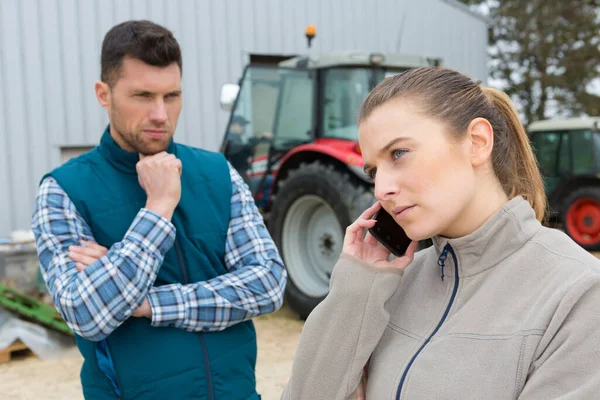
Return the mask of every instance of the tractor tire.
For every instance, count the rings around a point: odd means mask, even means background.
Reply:
[[[561,222],[567,235],[572,238],[575,242],[588,251],[600,251],[600,187],[581,187],[570,193],[566,198],[562,210]]]
[[[297,169],[290,171],[286,179],[279,183],[276,197],[273,205],[269,226],[274,240],[283,258],[288,274],[288,280],[286,288],[286,302],[302,319],[306,319],[310,313],[325,297],[329,290],[329,280],[334,266],[341,252],[346,227],[356,220],[361,213],[376,201],[370,188],[348,173],[330,165],[316,161],[309,164],[304,163]]]

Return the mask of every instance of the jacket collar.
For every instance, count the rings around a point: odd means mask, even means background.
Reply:
[[[464,237],[450,239],[439,236],[433,237],[433,243],[439,258],[447,244],[450,245],[456,255],[459,267],[459,276],[464,277],[474,275],[493,267],[517,251],[534,235],[541,229],[541,223],[536,219],[535,212],[528,202],[522,196],[517,196],[508,202],[488,219],[481,227],[474,232]],[[445,268],[445,276],[454,276],[454,268]],[[448,260],[453,258],[448,254]]]
[[[139,161],[139,156],[137,152],[129,152],[122,149],[112,137],[110,134],[110,125],[108,125],[103,134],[98,149],[104,158],[115,168],[120,171],[128,174],[137,175],[136,165]],[[176,154],[176,147],[172,138],[166,151],[171,154]]]

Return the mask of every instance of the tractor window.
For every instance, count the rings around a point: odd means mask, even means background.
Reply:
[[[280,70],[281,78],[281,92],[279,101],[274,143],[275,149],[286,149],[308,141],[312,138],[313,110],[313,80],[308,71],[302,70]]]
[[[581,131],[573,131],[571,134],[571,140],[573,144],[573,173],[576,175],[594,174],[596,169],[595,166],[593,137],[591,130],[583,130]]]
[[[535,133],[532,138],[532,142],[540,169],[545,181],[546,190],[549,194],[559,185],[561,180],[569,175],[570,165],[570,150],[569,137],[568,133],[547,132]]]
[[[560,137],[558,133],[537,133],[533,135],[533,143],[536,153],[536,157],[543,174],[546,176],[555,174],[558,156],[558,152],[560,143]]]
[[[346,139],[351,140],[357,140],[358,134],[357,120],[361,104],[370,91],[371,79],[371,70],[366,68],[334,68],[324,71],[323,106],[324,104],[322,124],[324,137],[329,137]]]
[[[568,177],[570,174],[571,153],[570,152],[570,143],[571,139],[569,134],[566,131],[561,134],[561,139],[558,158],[557,163],[557,175],[560,177]]]
[[[257,169],[264,173],[266,163],[264,161],[272,135],[273,124],[280,85],[279,69],[273,68],[252,66],[247,68],[242,79],[240,91],[228,125],[222,150],[228,160],[246,181],[253,188],[250,178],[255,174]]]
[[[249,67],[245,72],[236,104],[232,114],[231,120],[227,130],[227,140],[232,140],[237,142],[248,143],[252,138],[272,131],[277,99],[279,92],[279,71],[273,68],[255,67]]]

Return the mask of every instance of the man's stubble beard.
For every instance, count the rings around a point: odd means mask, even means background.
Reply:
[[[135,152],[145,155],[152,155],[167,150],[172,134],[171,134],[168,140],[160,147],[154,146],[148,146],[143,139],[143,131],[135,132],[131,132],[127,131],[121,126],[120,121],[119,113],[113,110],[112,117],[112,126],[115,132],[126,145]],[[156,140],[154,143],[158,143]]]

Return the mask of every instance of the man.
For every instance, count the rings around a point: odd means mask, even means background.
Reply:
[[[97,98],[110,120],[98,146],[42,177],[32,222],[43,276],[58,311],[73,330],[84,361],[81,371],[82,390],[87,399],[259,399],[255,386],[256,337],[251,318],[279,309],[287,277],[281,259],[244,182],[221,154],[173,143],[172,139],[182,105],[182,65],[180,47],[170,31],[149,21],[129,21],[113,27],[103,40],[101,59],[101,80],[94,85]]]
[[[258,132],[253,135],[248,136],[246,129],[246,125],[250,122],[240,115],[234,115],[231,120],[225,139],[226,145],[224,152],[232,165],[242,177],[247,185],[251,186],[251,182],[248,173],[250,166],[250,160],[255,157],[255,148],[258,144],[271,142],[272,134],[269,132]]]

